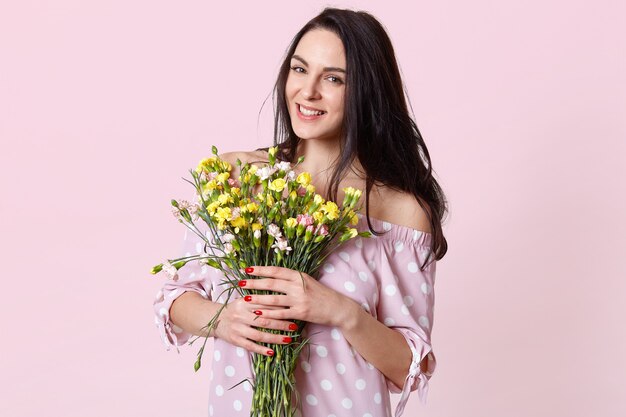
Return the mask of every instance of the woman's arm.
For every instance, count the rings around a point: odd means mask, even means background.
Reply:
[[[374,366],[397,386],[402,387],[409,371],[412,358],[412,353],[403,335],[382,323],[367,312],[351,299],[346,297],[346,306],[339,311],[343,313],[340,319],[341,324],[339,328],[346,339],[361,356]],[[427,368],[427,360],[422,360],[421,369],[424,373]]]
[[[207,335],[206,329],[201,329],[206,326],[215,315],[222,304],[211,301],[204,298],[199,294],[191,291],[187,291],[179,296],[172,304],[170,311],[170,319],[173,324],[194,335],[204,337]],[[215,331],[213,328],[208,336],[215,337]]]
[[[249,298],[249,304],[261,310],[263,317],[283,320],[296,319],[336,327],[341,330],[344,336],[359,354],[399,387],[403,387],[412,359],[412,352],[403,335],[380,322],[364,310],[352,299],[329,288],[308,275],[287,268],[266,266],[255,266],[247,269],[248,274],[267,278],[246,280],[241,283],[245,288],[275,291],[286,295],[254,295]],[[422,369],[426,361],[422,361]]]
[[[271,356],[274,352],[255,342],[261,342],[277,344],[289,344],[292,340],[287,337],[257,330],[256,328],[262,328],[289,331],[297,331],[297,325],[292,322],[258,317],[253,312],[254,308],[242,298],[237,298],[228,302],[221,312],[216,325],[207,336],[222,339],[236,346],[264,355]],[[174,301],[170,309],[170,319],[175,325],[192,334],[203,337],[207,335],[206,329],[204,329],[223,305],[206,299],[194,292],[185,292]]]

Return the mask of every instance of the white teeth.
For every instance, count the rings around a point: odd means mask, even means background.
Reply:
[[[320,115],[325,113],[326,112],[320,111],[312,111],[305,109],[301,106],[299,104],[299,108],[301,112],[301,113],[307,116]]]

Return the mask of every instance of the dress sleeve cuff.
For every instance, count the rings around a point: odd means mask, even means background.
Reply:
[[[406,329],[396,329],[405,337],[412,353],[412,358],[408,374],[404,382],[403,388],[401,389],[388,379],[388,386],[391,392],[396,393],[402,393],[394,414],[395,417],[401,417],[411,392],[417,390],[419,398],[422,404],[426,406],[426,402],[428,394],[429,382],[436,365],[436,360],[434,354],[430,345],[422,341]],[[427,357],[428,367],[427,372],[422,372],[420,364],[422,360]]]
[[[173,301],[186,291],[195,291],[201,294],[203,298],[208,298],[207,294],[204,290],[186,289],[179,288],[172,291],[162,290],[155,301],[155,324],[159,331],[160,336],[167,351],[169,351],[174,346],[179,354],[178,346],[182,346],[191,338],[192,334],[175,325],[170,319],[170,309]]]

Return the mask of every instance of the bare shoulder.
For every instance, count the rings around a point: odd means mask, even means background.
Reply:
[[[235,167],[238,158],[242,163],[258,163],[267,161],[267,152],[263,151],[234,151],[232,152],[226,152],[218,155],[220,158],[228,162]]]
[[[372,196],[377,196],[380,202],[377,206],[377,213],[371,213],[372,216],[396,224],[427,232],[432,234],[429,218],[427,213],[428,207],[424,202],[424,208],[422,207],[415,196],[411,193],[394,190],[385,187],[373,193]]]

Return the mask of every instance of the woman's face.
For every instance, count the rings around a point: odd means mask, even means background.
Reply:
[[[300,139],[338,140],[344,112],[344,98],[346,75],[346,63],[343,45],[339,37],[334,33],[327,30],[316,29],[308,32],[302,37],[295,50],[290,63],[291,68],[286,83],[285,94],[293,130]],[[301,112],[300,105],[306,109],[323,111],[322,115]]]

